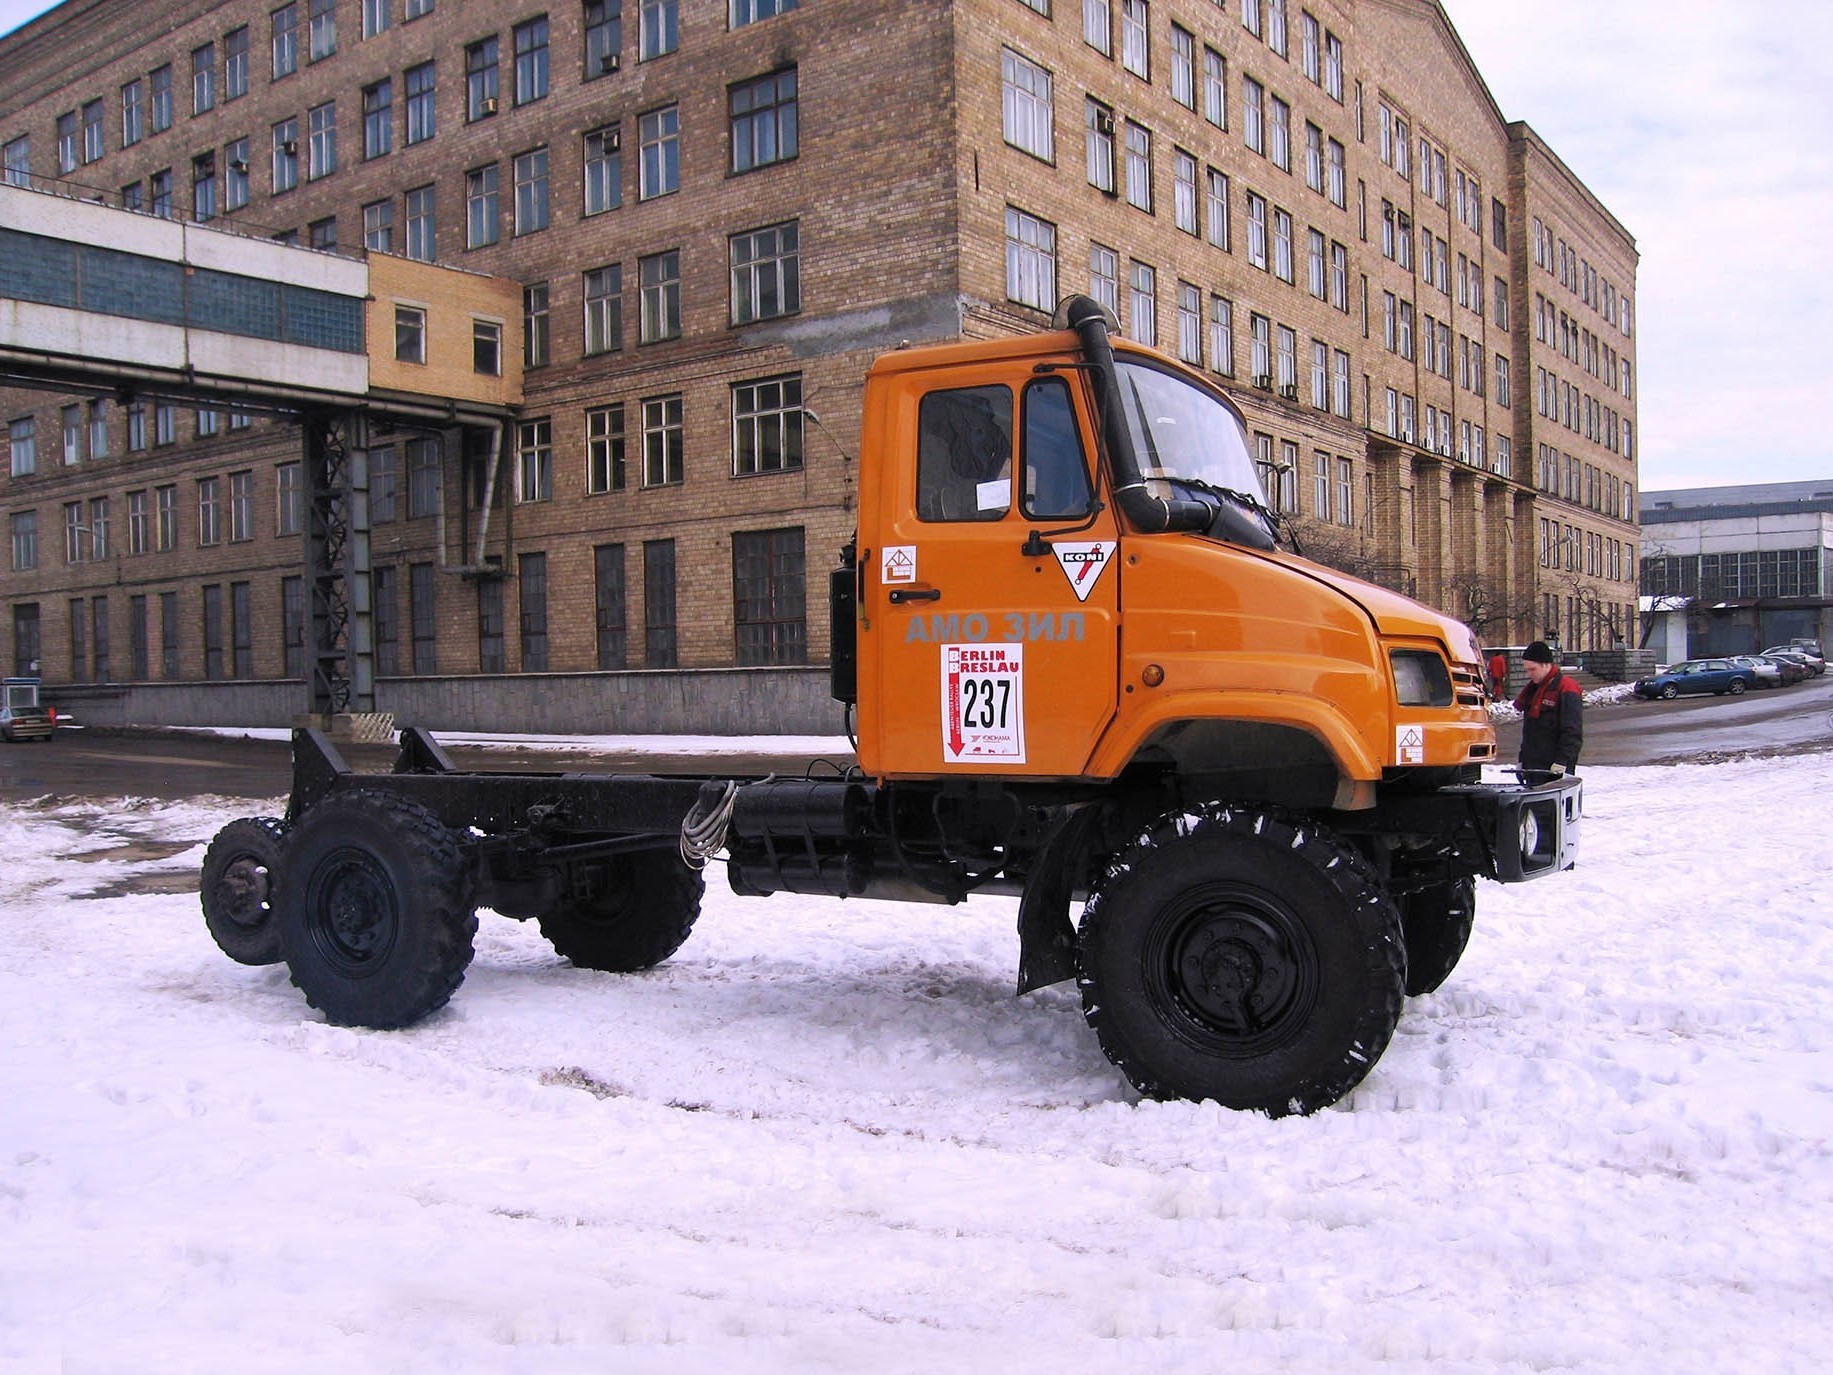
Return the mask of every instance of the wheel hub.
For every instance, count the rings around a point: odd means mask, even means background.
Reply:
[[[1300,978],[1290,942],[1262,913],[1238,909],[1221,909],[1203,912],[1187,925],[1174,954],[1173,967],[1184,1000],[1202,1020],[1220,1031],[1248,1037],[1264,1031],[1290,1010]]]
[[[314,932],[319,948],[329,960],[346,973],[357,973],[375,965],[393,945],[398,916],[393,886],[367,855],[356,853],[334,861],[324,872],[317,886],[319,899],[313,906],[321,915]]]
[[[268,916],[271,896],[269,870],[258,860],[251,856],[237,859],[224,870],[220,883],[224,909],[230,920],[241,926],[252,927],[260,925]]]

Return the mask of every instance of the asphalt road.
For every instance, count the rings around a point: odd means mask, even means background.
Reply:
[[[133,795],[175,799],[211,794],[257,799],[284,798],[290,787],[290,744],[285,741],[158,730],[86,730],[61,732],[51,744],[0,744],[0,800],[18,802],[50,795],[95,798]],[[1682,698],[1671,702],[1627,702],[1588,709],[1582,765],[1658,763],[1833,749],[1833,675],[1788,687],[1731,697]],[[525,753],[497,748],[448,746],[459,767],[511,771],[560,772],[606,771],[745,776],[775,772],[800,776],[809,762],[805,756],[720,756],[713,759],[618,752],[595,754],[582,751]],[[353,768],[385,772],[395,756],[393,746],[347,746],[343,751]],[[1505,723],[1498,731],[1501,760],[1514,760],[1519,726]]]

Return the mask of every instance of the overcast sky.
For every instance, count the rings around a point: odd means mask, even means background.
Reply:
[[[1643,489],[1833,477],[1833,430],[1823,418],[1833,395],[1831,353],[1815,330],[1828,323],[1833,239],[1833,4],[1828,0],[1775,0],[1678,8],[1667,0],[1445,0],[1446,8],[1506,118],[1528,121],[1636,238],[1641,258],[1636,294],[1639,459]],[[37,0],[0,0],[0,33],[48,8]]]

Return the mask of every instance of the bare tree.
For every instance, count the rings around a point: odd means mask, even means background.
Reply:
[[[1504,578],[1473,570],[1453,573],[1446,580],[1446,597],[1454,613],[1468,625],[1482,644],[1506,643],[1518,627],[1531,624],[1537,612],[1537,600],[1532,594],[1515,595]]]

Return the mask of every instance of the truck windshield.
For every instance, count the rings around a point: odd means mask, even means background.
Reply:
[[[1256,503],[1265,501],[1242,423],[1229,407],[1210,393],[1173,374],[1123,357],[1116,357],[1117,378],[1125,416],[1142,476],[1149,481],[1186,481],[1203,488],[1242,494]]]

